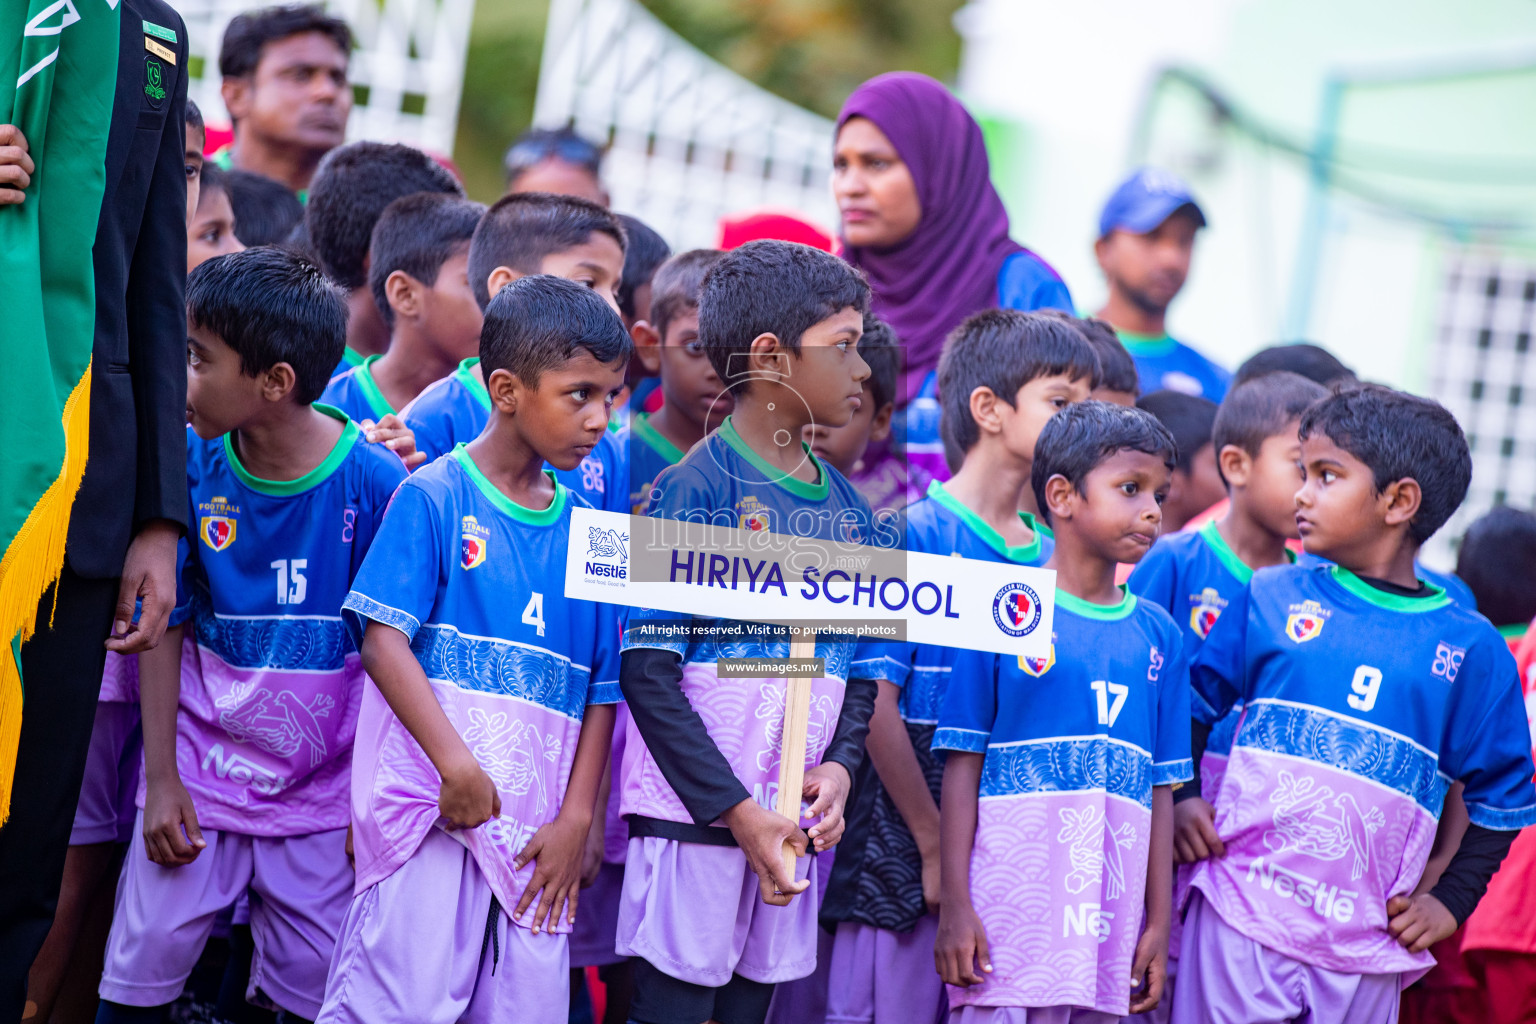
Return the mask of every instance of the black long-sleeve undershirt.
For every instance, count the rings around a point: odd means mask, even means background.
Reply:
[[[734,845],[727,830],[711,827],[725,811],[751,796],[710,737],[703,720],[681,688],[682,664],[678,653],[661,649],[631,648],[621,655],[620,685],[629,711],[661,772],[692,819],[693,824],[630,816],[630,833],[718,845]],[[852,778],[862,760],[869,721],[878,689],[874,680],[854,679],[848,681],[838,723],[822,761],[842,764]]]
[[[1509,831],[1488,829],[1474,824],[1469,824],[1459,846],[1438,882],[1431,888],[1430,893],[1451,911],[1459,927],[1469,917],[1485,893],[1492,877],[1504,859],[1518,834],[1518,830]]]

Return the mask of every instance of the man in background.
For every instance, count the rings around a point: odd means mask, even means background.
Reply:
[[[224,33],[219,60],[222,98],[233,122],[234,141],[209,157],[223,168],[255,172],[279,182],[303,197],[323,156],[343,142],[353,98],[348,78],[349,54],[354,40],[346,22],[328,15],[318,6],[286,5],[245,12],[232,19]]]
[[[1108,284],[1109,299],[1096,316],[1110,323],[1136,362],[1141,392],[1169,389],[1220,403],[1229,386],[1231,374],[1192,348],[1170,337],[1166,328],[1166,310],[1182,288],[1189,273],[1197,231],[1206,225],[1206,218],[1183,181],[1167,171],[1146,167],[1137,170],[1114,191],[1102,211],[1095,254]]]
[[[567,127],[555,130],[534,128],[524,133],[509,148],[504,161],[508,184],[507,193],[546,192],[580,197],[606,207],[611,200],[601,181],[602,149]]]

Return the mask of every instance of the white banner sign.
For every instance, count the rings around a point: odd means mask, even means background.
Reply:
[[[881,627],[903,628],[907,641],[1029,657],[1048,657],[1052,638],[1055,572],[1012,564],[847,544],[692,522],[648,518],[574,507],[566,567],[566,597],[705,617],[794,626],[816,621],[867,624],[869,637],[888,635]]]

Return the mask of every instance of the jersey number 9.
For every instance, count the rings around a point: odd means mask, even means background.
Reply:
[[[1367,665],[1359,665],[1356,670],[1351,685],[1352,693],[1347,699],[1348,705],[1358,711],[1369,712],[1375,705],[1383,675],[1380,670]]]

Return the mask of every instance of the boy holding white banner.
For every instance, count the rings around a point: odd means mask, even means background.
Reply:
[[[1172,785],[1191,779],[1188,666],[1179,629],[1166,611],[1114,585],[1116,566],[1138,561],[1156,537],[1175,459],[1174,439],[1148,412],[1090,400],[1066,409],[1047,423],[1035,448],[1031,484],[1039,506],[1054,527],[1055,550],[1045,567],[1057,571],[1053,648],[1044,658],[963,655],[951,675],[932,748],[947,751],[941,805],[942,890],[936,961],[949,988],[950,1024],[1110,1024],[1130,1012],[1146,1012],[1157,1006],[1163,985],[1172,902]]]
[[[828,1024],[934,1024],[944,1007],[943,985],[931,959],[938,924],[940,767],[929,750],[941,705],[959,649],[904,641],[879,645],[855,671],[878,679],[879,693],[868,736],[869,762],[857,786],[859,811],[849,817],[869,824],[853,829],[843,847],[822,916],[838,921],[828,998]],[[946,429],[965,459],[950,481],[930,484],[925,497],[905,509],[906,550],[1033,566],[1043,564],[1054,548],[1049,532],[1032,514],[1019,512],[1021,494],[1028,490],[1036,440],[1046,423],[1063,407],[1086,400],[1098,377],[1098,361],[1089,343],[1065,321],[1039,314],[996,309],[970,316],[948,339],[937,373]]]
[[[874,691],[873,681],[848,679],[855,643],[826,637],[814,647],[825,674],[812,680],[803,796],[810,801],[810,830],[772,810],[785,725],[785,678],[722,678],[717,664],[721,655],[783,659],[789,646],[782,632],[764,637],[727,620],[634,609],[629,617],[620,676],[632,717],[623,770],[621,811],[631,826],[617,949],[636,958],[632,1019],[643,1024],[750,1024],[763,1021],[774,984],[811,974],[816,954],[816,859],[803,854],[829,850],[840,838],[851,777],[860,759]],[[699,301],[699,337],[716,371],[735,394],[735,413],[655,481],[648,514],[677,524],[653,523],[658,532],[703,523],[830,541],[869,544],[876,536],[868,504],[840,473],[815,457],[800,439],[807,424],[845,425],[857,409],[868,367],[856,353],[870,292],[859,274],[837,258],[806,246],[759,240],[725,255],[705,277]],[[659,623],[681,623],[688,633],[669,639],[642,632]],[[780,855],[786,842],[800,854],[790,877]]]

